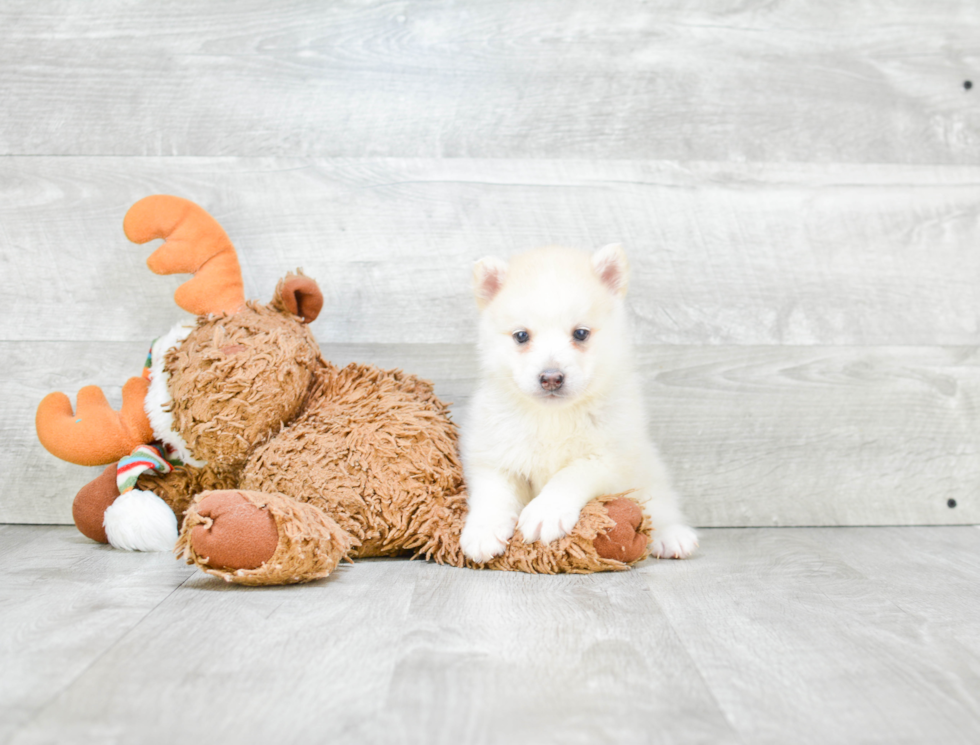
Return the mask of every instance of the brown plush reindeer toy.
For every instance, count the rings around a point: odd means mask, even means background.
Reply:
[[[587,505],[571,535],[549,544],[525,544],[518,533],[505,553],[484,565],[473,565],[462,554],[457,543],[467,511],[454,425],[428,382],[403,373],[354,363],[341,370],[324,359],[306,324],[315,319],[324,302],[315,281],[300,274],[284,277],[268,305],[245,300],[237,254],[221,226],[199,206],[178,197],[158,195],[139,200],[126,214],[123,230],[136,243],[167,239],[147,260],[157,274],[194,273],[174,294],[178,306],[198,316],[196,322],[178,326],[154,342],[144,375],[124,384],[122,410],[114,412],[97,386],[80,390],[75,413],[66,395],[52,392],[39,405],[36,421],[40,442],[57,457],[80,465],[108,465],[103,474],[79,491],[72,511],[78,530],[94,540],[133,550],[175,550],[189,562],[230,582],[252,585],[299,583],[328,575],[343,557],[420,556],[451,565],[545,573],[620,570],[646,556],[649,529],[637,504],[621,494],[598,498]]]

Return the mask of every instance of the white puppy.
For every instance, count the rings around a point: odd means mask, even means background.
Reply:
[[[696,533],[686,525],[664,465],[649,438],[638,377],[634,371],[624,299],[629,271],[626,255],[617,244],[592,253],[557,247],[536,249],[507,262],[491,257],[480,260],[474,268],[474,290],[480,311],[479,352],[482,376],[461,435],[461,451],[468,490],[469,514],[460,540],[463,553],[481,563],[503,552],[517,526],[527,541],[550,542],[571,532],[585,503],[597,496],[631,490],[653,522],[652,554],[657,557],[687,558],[697,546]]]

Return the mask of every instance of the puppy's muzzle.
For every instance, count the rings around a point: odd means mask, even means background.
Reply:
[[[539,377],[540,386],[545,391],[551,393],[558,391],[563,386],[564,377],[560,370],[550,369],[542,372]]]

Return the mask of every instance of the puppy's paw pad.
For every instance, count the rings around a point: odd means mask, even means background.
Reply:
[[[563,537],[567,535],[573,530],[579,519],[580,510],[572,506],[557,504],[544,500],[539,501],[534,500],[523,509],[518,524],[526,544],[538,540],[546,544]]]
[[[460,547],[464,554],[473,561],[479,563],[484,563],[505,551],[509,540],[513,535],[517,519],[515,515],[495,520],[488,520],[468,519],[460,536]]]
[[[698,546],[697,536],[694,530],[685,525],[676,524],[659,528],[654,531],[650,547],[650,554],[656,558],[684,559],[692,555]]]

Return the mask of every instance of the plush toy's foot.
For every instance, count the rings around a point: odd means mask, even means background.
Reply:
[[[482,565],[466,564],[474,567],[534,573],[587,573],[624,570],[647,556],[651,530],[649,522],[639,505],[628,496],[620,494],[600,497],[589,502],[582,511],[578,522],[569,535],[548,543],[537,542],[525,544],[518,529],[503,554]]]
[[[177,547],[180,556],[208,573],[239,584],[252,585],[275,585],[308,581],[328,575],[353,547],[355,540],[318,509],[279,494],[236,490],[201,492],[188,508]]]
[[[73,519],[78,530],[88,538],[101,543],[109,543],[104,526],[104,516],[106,511],[119,496],[116,479],[117,465],[112,463],[97,477],[82,488],[75,497],[72,508]]]
[[[171,508],[153,492],[136,490],[120,495],[117,485],[117,464],[111,464],[95,479],[81,489],[75,497],[72,508],[75,525],[84,536],[101,543],[108,543],[116,548],[133,551],[171,551],[177,536],[177,520]]]
[[[205,520],[191,528],[190,544],[195,554],[205,558],[208,565],[214,568],[233,571],[240,569],[255,569],[261,566],[273,556],[278,545],[279,537],[275,519],[266,508],[255,505],[239,492],[233,491],[215,491],[196,504],[196,514]]]
[[[603,504],[609,517],[616,524],[605,532],[597,535],[592,543],[596,551],[601,558],[619,561],[628,564],[634,563],[646,555],[649,535],[643,531],[644,513],[636,502],[626,497],[619,497]]]

